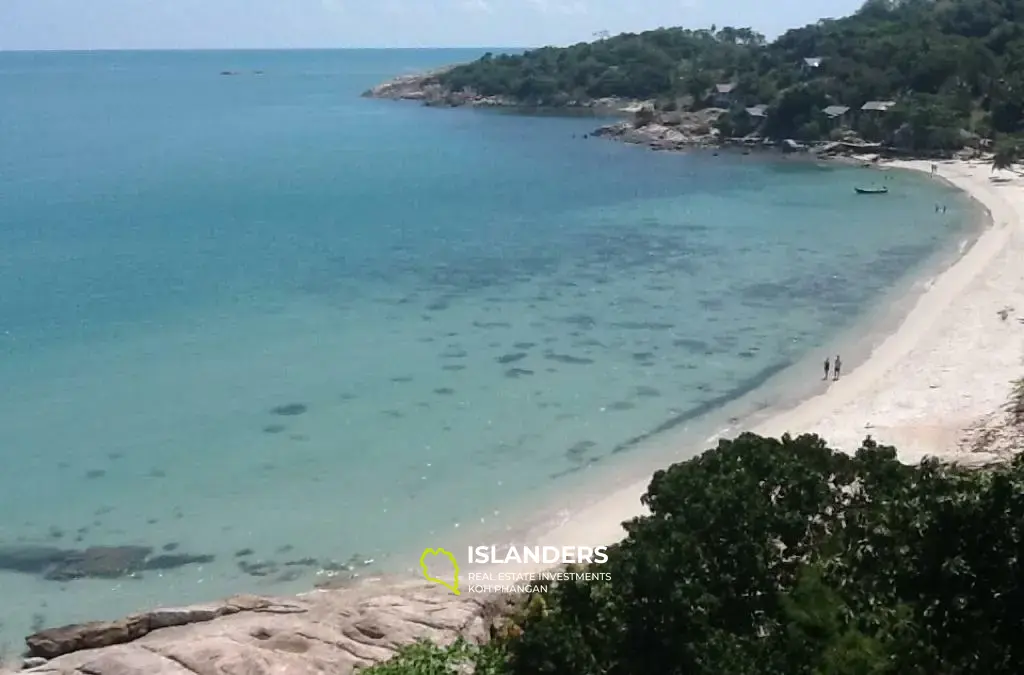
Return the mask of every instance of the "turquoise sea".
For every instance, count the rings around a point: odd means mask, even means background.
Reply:
[[[407,553],[470,528],[505,532],[520,518],[615,468],[650,464],[659,439],[711,422],[718,409],[809,354],[816,360],[806,379],[817,387],[818,359],[891,289],[969,236],[974,206],[928,177],[888,172],[886,197],[856,196],[851,188],[883,174],[756,155],[664,154],[581,136],[597,125],[594,119],[521,116],[361,99],[358,93],[389,76],[476,57],[476,51],[0,53],[0,644],[14,651],[31,628],[113,616],[158,604],[182,604],[244,591],[282,593],[304,590],[351,565],[361,574],[403,571],[416,563]]]

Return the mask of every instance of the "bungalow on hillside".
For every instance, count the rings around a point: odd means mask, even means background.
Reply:
[[[765,118],[768,106],[764,104],[759,104],[745,109],[748,115],[754,118]]]
[[[832,105],[825,108],[823,111],[832,126],[841,125],[846,123],[846,116],[850,109],[848,106],[836,105]]]
[[[722,108],[729,108],[734,100],[732,94],[736,85],[732,83],[723,83],[715,85],[715,93],[713,97],[714,106]]]
[[[885,112],[895,105],[895,101],[868,101],[861,107],[861,111],[866,112]]]
[[[823,60],[823,57],[809,57],[803,59],[802,68],[805,73],[813,71],[819,68]]]

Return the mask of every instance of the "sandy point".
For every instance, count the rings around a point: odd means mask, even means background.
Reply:
[[[938,163],[936,176],[969,194],[990,213],[992,223],[961,258],[932,280],[896,329],[874,349],[865,361],[847,370],[823,392],[758,424],[750,430],[763,435],[818,433],[838,450],[854,452],[866,436],[898,448],[901,460],[913,463],[927,456],[974,465],[988,463],[1006,455],[1017,441],[1005,423],[1003,408],[1024,363],[1024,219],[1024,178],[1005,171],[993,172],[988,162],[947,161]],[[602,498],[535,539],[555,545],[612,543],[625,536],[620,523],[644,512],[639,500],[650,482],[645,479]],[[931,173],[932,161],[896,161],[883,166]]]

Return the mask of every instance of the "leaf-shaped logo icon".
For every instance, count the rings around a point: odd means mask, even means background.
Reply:
[[[441,585],[450,590],[456,595],[461,595],[458,587],[459,565],[454,555],[443,548],[426,548],[420,558],[420,565],[424,577],[427,581]],[[443,556],[451,563],[453,570],[453,577],[450,583],[431,574],[428,568],[428,562],[432,561],[439,556]]]

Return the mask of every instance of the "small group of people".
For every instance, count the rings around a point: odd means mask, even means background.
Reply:
[[[841,373],[842,363],[840,356],[836,354],[834,361],[827,357],[824,362],[824,380],[829,380],[830,370],[833,376],[833,381],[837,381],[839,378]]]

